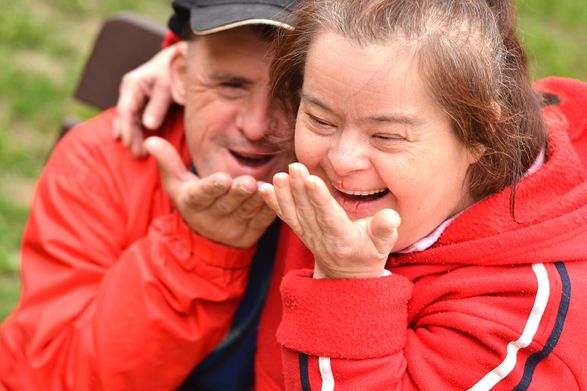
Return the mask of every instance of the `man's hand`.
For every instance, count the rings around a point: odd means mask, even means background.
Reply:
[[[300,163],[292,163],[289,169],[289,174],[279,173],[274,176],[274,185],[262,184],[258,190],[264,199],[295,232],[314,255],[316,264],[314,274],[315,278],[362,278],[377,277],[383,274],[387,259],[397,239],[397,228],[401,222],[397,213],[390,209],[381,210],[372,217],[351,221],[345,212],[332,196],[323,181],[318,177],[309,175],[308,170]]]
[[[203,237],[221,244],[238,248],[246,248],[255,244],[275,218],[275,213],[265,203],[258,193],[256,180],[250,176],[242,176],[233,179],[225,173],[217,173],[205,178],[200,178],[187,170],[174,147],[162,138],[156,137],[150,137],[145,142],[145,150],[156,159],[165,190],[188,226],[194,231]]]
[[[172,102],[169,65],[171,59],[175,53],[186,42],[179,42],[162,50],[146,63],[136,69],[125,74],[121,83],[117,105],[118,116],[114,119],[113,130],[113,137],[116,139],[120,138],[123,144],[131,149],[131,153],[136,157],[145,156],[146,152],[143,147],[143,127],[154,130],[160,127]]]

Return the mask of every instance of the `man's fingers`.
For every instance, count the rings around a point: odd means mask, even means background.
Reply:
[[[131,152],[134,157],[142,157],[146,156],[146,151],[143,144],[144,142],[144,138],[142,130],[135,128],[130,130],[131,134]]]
[[[132,141],[132,137],[138,133],[142,133],[140,121],[141,112],[145,104],[147,96],[139,79],[130,74],[124,76],[120,87],[118,100],[116,105],[117,109],[116,134],[120,137],[123,144],[128,147]]]
[[[255,191],[255,193],[246,199],[241,202],[236,208],[234,212],[234,217],[241,221],[245,221],[257,218],[257,216],[262,209],[268,207],[265,203],[259,192]]]
[[[152,130],[159,129],[172,102],[171,89],[169,80],[157,79],[151,93],[150,98],[145,108],[142,118],[142,123],[144,127]]]
[[[224,195],[218,198],[212,206],[214,213],[220,216],[235,214],[241,206],[250,198],[254,196],[257,191],[257,184],[255,179],[251,176],[240,176],[233,180],[229,191]]]
[[[229,175],[219,172],[194,182],[189,183],[185,190],[185,199],[189,207],[195,209],[202,209],[212,207],[219,198],[225,196],[231,187],[232,179]]]
[[[391,251],[397,240],[397,228],[399,227],[401,220],[398,214],[394,211],[390,209],[383,209],[374,215],[369,222],[368,232],[376,248],[380,254],[389,254]]]
[[[160,174],[167,192],[171,197],[173,199],[179,185],[184,181],[189,179],[193,176],[186,168],[180,156],[173,146],[167,141],[159,137],[150,137],[144,142],[144,146],[147,152],[156,159],[159,168]]]
[[[112,138],[116,140],[120,138],[121,137],[120,124],[120,119],[117,113],[113,120],[112,127]]]
[[[261,208],[255,216],[255,217],[249,220],[249,229],[260,231],[264,232],[275,219],[277,214],[267,205],[261,206]]]

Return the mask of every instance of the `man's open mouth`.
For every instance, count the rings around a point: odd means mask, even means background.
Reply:
[[[242,165],[254,168],[259,167],[266,164],[274,158],[275,154],[271,153],[264,154],[260,153],[251,154],[247,153],[232,151],[234,150],[229,150],[230,154]]]

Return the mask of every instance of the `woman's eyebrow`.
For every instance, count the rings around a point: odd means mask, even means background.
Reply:
[[[366,118],[367,121],[385,123],[389,122],[390,123],[396,123],[413,126],[419,125],[423,122],[416,117],[407,113],[399,112],[398,113],[384,114],[380,115],[376,115]]]
[[[333,110],[326,104],[316,97],[305,91],[301,91],[300,96],[300,98],[304,101],[317,106],[329,112],[333,112]]]
[[[414,126],[420,125],[422,121],[417,118],[416,116],[405,111],[399,111],[388,113],[371,115],[361,119],[366,122],[387,123],[396,123]],[[334,113],[333,109],[316,97],[306,91],[301,91],[300,96],[303,101],[319,107],[328,112]]]

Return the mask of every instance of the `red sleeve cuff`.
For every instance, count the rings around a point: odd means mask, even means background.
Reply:
[[[278,341],[287,348],[316,356],[349,359],[367,359],[392,354],[402,349],[405,343],[407,324],[407,303],[411,296],[412,284],[405,278],[398,275],[366,279],[312,279],[312,270],[297,270],[287,274],[282,281],[281,290],[283,305],[283,318],[277,332]]]
[[[194,269],[198,263],[204,263],[210,266],[226,269],[237,269],[248,268],[252,261],[256,249],[256,245],[246,249],[235,248],[218,244],[203,237],[193,232],[185,223],[178,213],[173,213],[159,218],[153,228],[161,233],[161,244],[180,262],[184,269],[190,271]]]

